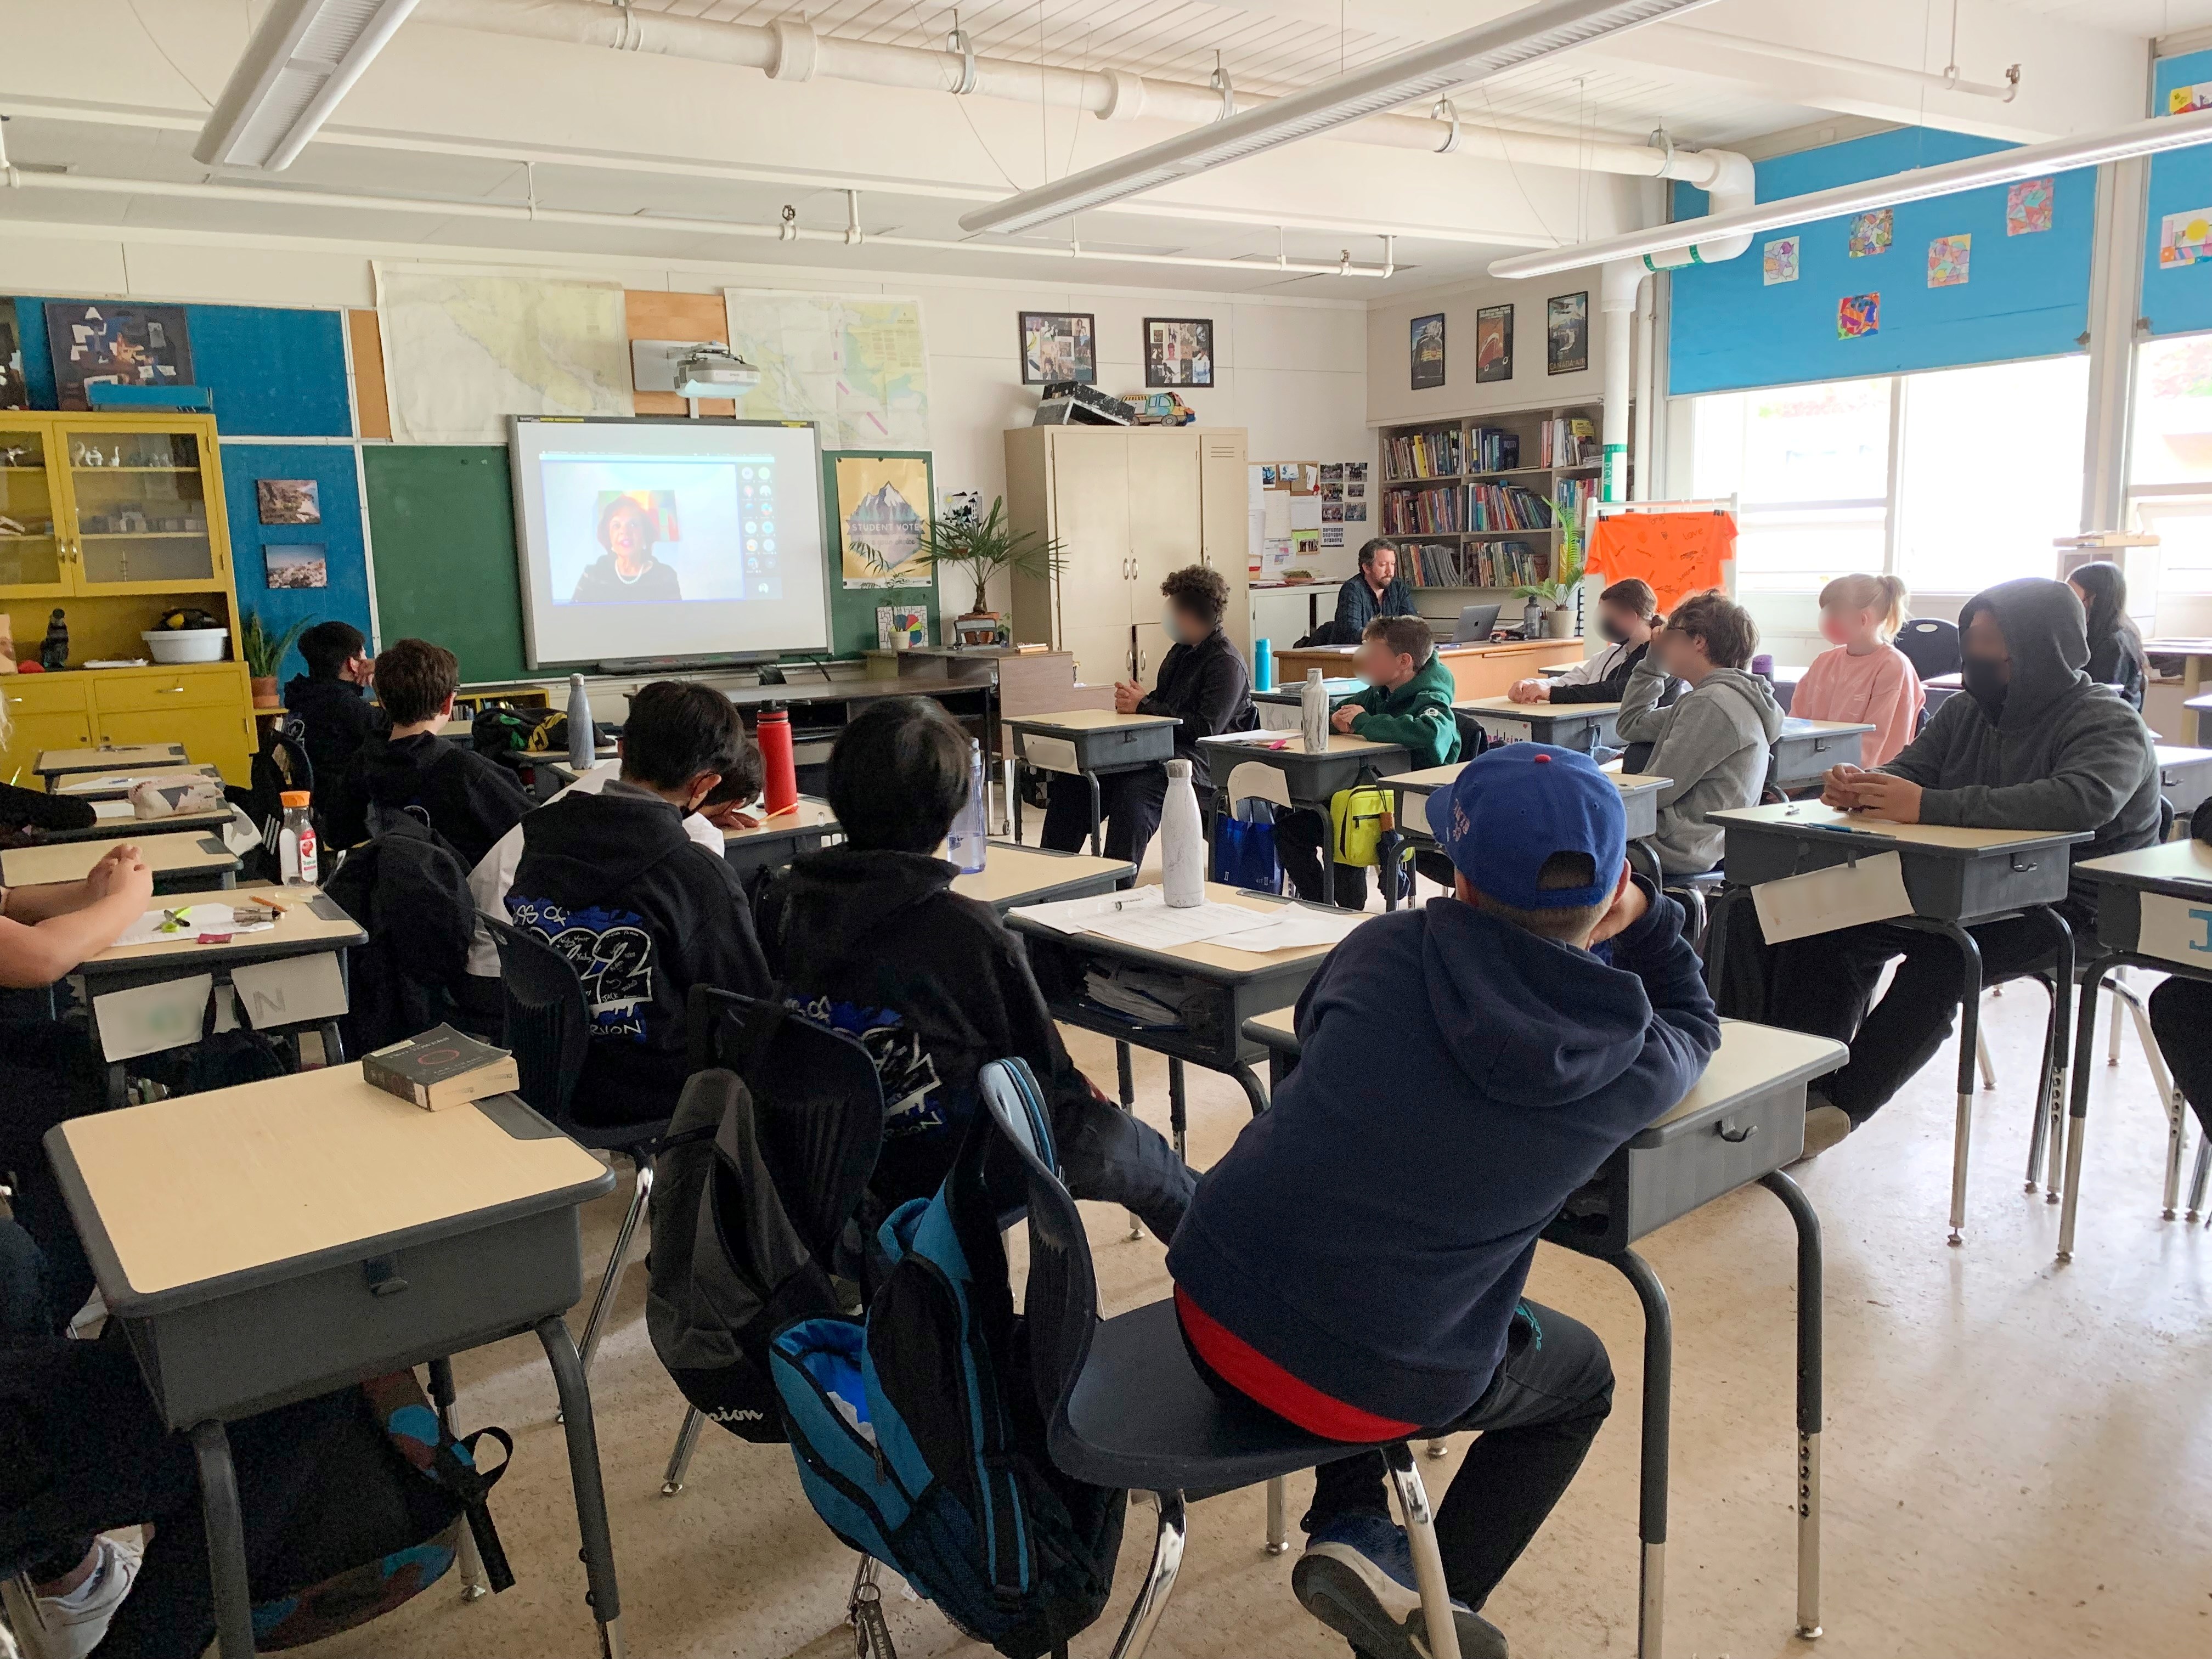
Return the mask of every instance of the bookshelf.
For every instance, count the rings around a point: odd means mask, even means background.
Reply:
[[[1582,505],[1597,495],[1601,475],[1600,404],[1586,403],[1490,413],[1460,419],[1386,427],[1381,432],[1376,534],[1399,549],[1401,573],[1418,592],[1491,594],[1548,580],[1559,550],[1575,547],[1582,532]]]

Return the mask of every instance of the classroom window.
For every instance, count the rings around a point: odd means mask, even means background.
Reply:
[[[1888,454],[1892,388],[1887,379],[1763,389],[1698,398],[1693,431],[1693,495],[1700,499],[1733,495],[1739,497],[1738,586],[1741,591],[1797,592],[1817,589],[1836,574],[1881,567],[1887,532]]]
[[[2154,339],[2137,347],[2130,453],[2129,495],[2133,527],[2162,538],[2157,554],[2160,594],[2212,594],[2212,333]]]

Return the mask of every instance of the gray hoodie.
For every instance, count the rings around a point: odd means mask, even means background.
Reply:
[[[1656,845],[1666,875],[1699,873],[1712,868],[1721,859],[1724,831],[1706,823],[1710,812],[1756,805],[1771,767],[1771,745],[1781,729],[1784,714],[1765,680],[1746,671],[1718,668],[1669,708],[1656,706],[1672,682],[1648,652],[1628,680],[1615,726],[1622,740],[1655,744],[1644,769],[1672,781],[1660,792]]]
[[[1982,609],[1990,611],[2005,637],[2012,664],[2009,690],[1994,725],[1972,696],[1948,698],[1920,736],[1881,769],[1922,785],[1921,819],[1932,824],[2094,831],[2093,840],[2070,848],[2074,862],[2153,844],[2161,814],[2153,736],[2135,708],[2082,672],[2088,658],[2083,609],[2064,582],[2025,577],[1993,586],[1968,601],[1959,617],[1962,632]],[[2076,877],[2073,896],[2094,905],[2094,883]]]

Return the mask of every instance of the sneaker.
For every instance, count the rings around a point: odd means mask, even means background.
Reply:
[[[85,1659],[98,1647],[140,1570],[143,1551],[140,1543],[103,1534],[94,1540],[99,1559],[90,1577],[66,1595],[33,1595],[27,1582],[19,1577],[0,1582],[0,1608],[4,1610],[26,1659]]]
[[[1856,1127],[1848,1115],[1814,1091],[1808,1091],[1803,1149],[1797,1162],[1809,1161],[1843,1141]]]
[[[1373,1659],[1429,1659],[1425,1617],[1405,1530],[1380,1516],[1351,1515],[1331,1519],[1311,1534],[1293,1573],[1293,1590],[1307,1612],[1350,1641],[1355,1650]],[[1462,1659],[1505,1659],[1509,1650],[1502,1632],[1465,1604],[1454,1601],[1454,1616]]]

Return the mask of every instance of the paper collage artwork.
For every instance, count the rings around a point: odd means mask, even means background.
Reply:
[[[1800,274],[1800,238],[1792,236],[1766,242],[1763,248],[1764,284],[1769,286],[1796,282]]]
[[[1968,283],[1972,240],[1971,233],[1934,239],[1928,247],[1927,283],[1929,289],[1963,285]]]
[[[1849,252],[1851,258],[1870,257],[1884,253],[1892,246],[1894,232],[1893,210],[1883,208],[1854,216],[1850,227]]]
[[[2007,191],[2007,236],[2045,232],[2051,228],[2055,181],[2049,177],[2014,183]]]
[[[2159,264],[2161,270],[2186,266],[2208,255],[2208,244],[2212,244],[2212,206],[2165,216],[2161,220],[2159,243]]]
[[[1880,295],[1876,293],[1847,297],[1839,301],[1838,315],[1838,338],[1846,340],[1870,336],[1879,332]]]

